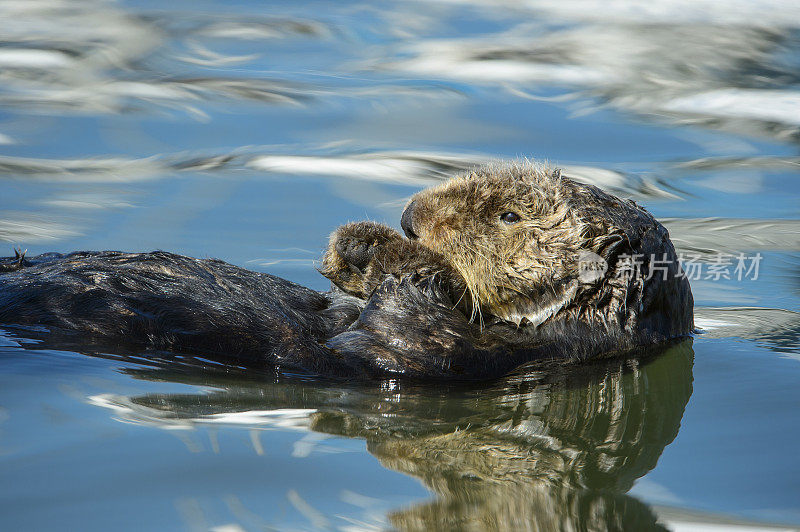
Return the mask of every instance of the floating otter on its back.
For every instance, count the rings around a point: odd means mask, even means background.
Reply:
[[[127,345],[202,355],[249,365],[272,365],[331,376],[439,378],[477,380],[499,376],[528,361],[569,361],[650,345],[691,334],[693,325],[691,292],[665,228],[639,206],[574,181],[543,167],[520,164],[479,170],[415,195],[404,211],[401,223],[407,238],[388,227],[367,221],[345,225],[333,234],[320,271],[336,285],[331,292],[319,293],[270,275],[248,271],[217,260],[200,260],[167,253],[82,252],[10,258],[0,264],[0,324],[39,325],[83,343]]]

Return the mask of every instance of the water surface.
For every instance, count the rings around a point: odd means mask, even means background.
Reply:
[[[800,185],[800,7],[785,1],[611,3],[575,0],[404,2],[74,2],[42,1],[0,3],[5,25],[0,31],[0,241],[35,253],[81,249],[166,250],[227,261],[323,290],[328,282],[313,269],[330,232],[343,222],[368,218],[398,227],[403,204],[416,191],[476,165],[507,158],[546,159],[569,175],[642,203],[666,223],[681,254],[700,266],[692,283],[702,335],[639,359],[606,361],[569,371],[524,371],[482,387],[429,387],[391,381],[354,386],[223,368],[189,356],[147,360],[127,351],[94,356],[31,341],[20,329],[0,328],[0,523],[7,530],[187,529],[191,530],[332,529],[685,529],[698,526],[792,529],[800,528],[800,456],[797,452],[800,363]],[[739,254],[759,270],[736,276]]]

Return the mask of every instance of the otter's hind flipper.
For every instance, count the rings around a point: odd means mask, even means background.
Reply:
[[[28,250],[22,251],[21,248],[14,248],[15,256],[13,257],[4,257],[0,258],[0,273],[5,273],[17,271],[30,264],[25,260],[25,256]]]
[[[27,256],[27,250],[23,251],[19,248],[15,248],[15,257],[0,257],[0,274],[16,272],[30,267],[58,261],[60,259],[76,257],[87,257],[98,254],[98,252],[74,252],[69,254],[65,254],[54,252],[45,253],[31,257]]]

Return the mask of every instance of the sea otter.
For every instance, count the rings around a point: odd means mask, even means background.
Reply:
[[[560,363],[647,346],[689,335],[693,326],[693,297],[665,228],[636,203],[614,197],[593,186],[578,183],[545,166],[521,163],[478,169],[412,196],[400,220],[406,237],[391,228],[372,222],[349,223],[334,232],[319,271],[333,282],[331,292],[319,293],[271,275],[249,271],[214,259],[201,260],[168,253],[78,252],[3,259],[0,267],[0,324],[47,327],[49,334],[89,344],[146,347],[146,353],[165,351],[196,354],[243,365],[273,365],[281,369],[343,378],[487,379],[500,376],[526,362]]]

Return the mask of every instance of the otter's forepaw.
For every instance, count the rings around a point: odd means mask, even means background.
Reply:
[[[373,222],[359,222],[348,224],[339,228],[331,237],[327,258],[334,252],[338,259],[350,266],[354,267],[361,271],[365,269],[375,255],[384,245],[403,240],[401,235],[389,227]]]
[[[337,229],[331,236],[328,248],[323,258],[323,264],[320,272],[345,291],[354,295],[364,297],[368,295],[369,287],[365,285],[364,274],[378,252],[393,243],[401,242],[403,238],[400,234],[388,227],[374,222],[358,222],[348,224]]]
[[[363,271],[369,263],[378,248],[375,242],[369,242],[350,235],[345,235],[337,240],[334,244],[336,251],[343,260],[360,271]]]

